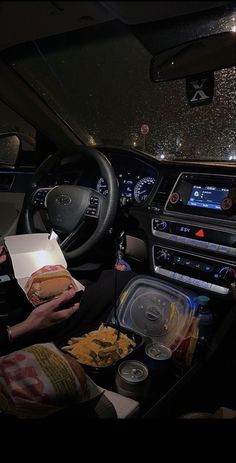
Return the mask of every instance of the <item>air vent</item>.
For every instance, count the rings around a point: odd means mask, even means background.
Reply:
[[[172,189],[176,180],[176,178],[164,177],[161,182],[158,188],[158,190],[153,200],[152,204],[163,205],[165,204]]]

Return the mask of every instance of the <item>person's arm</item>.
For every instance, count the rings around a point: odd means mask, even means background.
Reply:
[[[4,245],[0,245],[0,264],[4,263],[6,261],[7,257]]]
[[[22,336],[36,332],[54,325],[59,323],[65,320],[70,317],[79,309],[80,305],[79,303],[75,303],[70,307],[63,310],[62,305],[69,301],[75,295],[75,290],[71,289],[59,297],[49,302],[43,304],[34,309],[30,314],[27,319],[13,326],[9,326],[5,327],[6,335],[2,336],[2,342],[0,341],[0,346],[5,347],[16,339]]]

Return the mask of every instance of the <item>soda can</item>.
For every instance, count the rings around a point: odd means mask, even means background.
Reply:
[[[115,380],[116,387],[116,391],[122,395],[138,400],[142,400],[146,395],[149,389],[149,372],[147,366],[142,363],[142,362],[134,360],[128,360],[124,361],[119,365]]]
[[[148,344],[147,344],[145,348],[145,354],[144,356],[145,360],[145,364],[152,370],[159,370],[159,372],[163,373],[167,372],[171,370],[172,362],[172,353],[171,349],[164,345],[158,342],[152,342]]]

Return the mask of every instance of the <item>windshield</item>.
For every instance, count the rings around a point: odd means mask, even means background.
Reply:
[[[229,160],[236,159],[236,121],[235,116],[236,89],[235,85],[236,67],[221,70],[214,73],[215,81],[213,100],[211,104],[192,108],[188,103],[186,95],[186,79],[155,84],[150,80],[149,71],[151,55],[138,39],[117,20],[90,28],[72,32],[17,46],[3,53],[8,62],[78,134],[83,142],[94,146],[105,145],[126,146],[144,151],[161,160]]]

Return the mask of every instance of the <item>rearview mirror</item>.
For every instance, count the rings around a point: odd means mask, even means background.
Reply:
[[[188,76],[217,70],[236,65],[236,33],[232,31],[209,36],[183,43],[175,47],[163,51],[152,58],[150,69],[150,77],[153,82],[161,82],[183,78]]]
[[[3,165],[11,167],[14,167],[16,163],[20,148],[21,142],[19,138],[16,134],[9,133],[7,134],[0,134],[0,166]]]

